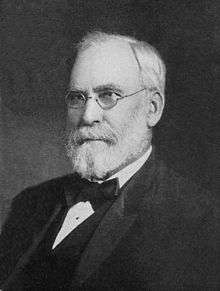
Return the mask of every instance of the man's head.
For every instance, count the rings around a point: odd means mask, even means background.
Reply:
[[[165,71],[165,66],[159,55],[153,47],[144,42],[140,42],[132,38],[96,32],[86,36],[78,46],[77,55],[70,79],[70,90],[76,92],[74,97],[85,95],[85,103],[79,103],[68,100],[68,137],[67,152],[72,162],[74,170],[84,177],[89,178],[103,179],[113,174],[142,155],[150,147],[152,135],[152,128],[160,120],[164,105]],[[120,99],[113,103],[106,99]],[[72,94],[67,96],[72,99]]]

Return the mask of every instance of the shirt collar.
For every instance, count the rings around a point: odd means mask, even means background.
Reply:
[[[108,179],[118,178],[119,182],[119,188],[120,188],[136,173],[143,165],[148,159],[152,151],[152,146],[150,146],[148,150],[138,159],[121,170],[110,177]]]

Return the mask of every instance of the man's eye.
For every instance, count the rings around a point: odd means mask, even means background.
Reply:
[[[69,97],[73,100],[74,99],[75,100],[79,100],[83,99],[83,95],[79,92],[72,92],[72,95]]]
[[[106,91],[104,92],[100,92],[99,95],[99,101],[103,104],[108,105],[112,103],[112,101],[113,103],[116,96],[116,94],[112,91]]]
[[[99,98],[103,99],[108,98],[106,99],[111,98],[112,98],[112,97],[114,94],[114,92],[110,91],[105,91],[107,92],[103,92],[99,93]]]
[[[122,96],[118,93],[113,91],[107,91],[99,93],[99,99],[104,99],[102,100],[107,99],[115,99],[118,95],[119,97]]]
[[[84,98],[82,93],[77,91],[71,91],[67,94],[66,98],[66,102],[68,106],[80,106],[84,104]]]

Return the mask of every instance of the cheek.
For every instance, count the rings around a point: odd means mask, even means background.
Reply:
[[[114,112],[114,114],[111,113],[113,112],[107,112],[109,113],[105,115],[103,119],[111,128],[113,130],[117,132],[119,131],[122,126],[123,122],[123,118],[125,117],[120,114],[122,113]]]
[[[128,102],[122,102],[117,104],[113,109],[106,112],[106,114],[105,118],[107,121],[112,127],[117,129],[122,128],[130,123],[133,118],[133,115],[137,114],[137,112],[140,112],[143,108],[143,104],[141,104],[137,102],[130,102],[135,100],[125,100]]]
[[[83,113],[78,110],[68,109],[67,118],[67,122],[68,124],[73,126],[76,127],[79,125],[82,115],[82,114]]]

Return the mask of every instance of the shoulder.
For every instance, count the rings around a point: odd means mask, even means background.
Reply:
[[[17,195],[12,201],[11,208],[2,229],[0,237],[0,282],[8,276],[18,260],[33,241],[34,234],[38,233],[46,221],[56,205],[56,203],[62,196],[64,189],[64,185],[70,184],[72,180],[72,175],[57,178],[26,189]]]
[[[160,192],[163,192],[167,199],[171,198],[175,200],[183,201],[184,200],[189,202],[201,194],[207,202],[214,199],[214,195],[210,194],[208,189],[204,189],[197,181],[192,180],[190,176],[184,175],[173,168],[171,163],[166,163],[163,159],[162,153],[153,148],[152,154],[150,158],[146,163],[145,169],[145,173],[142,178],[147,181],[151,179],[155,189]],[[149,171],[150,166],[154,171]],[[152,178],[148,178],[149,174],[151,174]]]
[[[9,222],[14,223],[15,221],[19,221],[21,225],[22,224],[33,216],[35,212],[40,212],[45,213],[51,210],[56,203],[56,202],[63,198],[64,190],[67,186],[71,184],[74,179],[74,175],[68,175],[52,179],[44,182],[37,185],[32,186],[25,189],[13,198],[9,212],[2,230],[4,232],[4,228]]]
[[[209,189],[205,189],[197,180],[196,182],[189,177],[184,176],[168,166],[164,165],[167,170],[161,171],[161,179],[160,183],[161,187],[165,187],[170,194],[169,197],[177,201],[181,202],[183,206],[189,207],[191,205],[197,207],[192,210],[196,211],[196,208],[206,209],[207,207],[211,207],[215,206],[217,198],[214,194],[209,191]]]
[[[198,199],[201,199],[200,202],[205,204],[214,203],[217,197],[208,190],[210,189],[206,189],[197,181],[192,180],[189,176],[184,175],[180,173],[174,169],[169,165],[162,160],[157,159],[157,169],[156,174],[154,178],[154,182],[157,186],[159,191],[163,191],[166,195],[167,199],[169,198],[173,199],[177,201],[188,202],[192,202]]]
[[[205,189],[200,185],[189,178],[182,175],[174,170],[161,160],[157,159],[154,174],[151,183],[151,187],[147,193],[145,193],[143,207],[143,215],[148,211],[150,213],[155,212],[155,217],[162,218],[169,224],[177,223],[190,227],[197,224],[202,224],[199,226],[206,226],[211,229],[216,221],[217,211],[217,197],[207,189]]]
[[[55,178],[41,183],[37,185],[32,186],[25,189],[20,193],[13,199],[13,203],[21,202],[28,203],[30,207],[31,206],[37,201],[45,201],[53,197],[55,199],[59,198],[62,194],[65,188],[66,187],[73,182],[74,178],[74,175],[70,174],[64,176]]]
[[[215,286],[217,281],[216,277],[217,271],[218,244],[219,224],[217,214],[217,198],[210,192],[190,179],[181,175],[160,160],[158,160],[149,191],[146,191],[142,205],[140,216],[139,225],[142,233],[143,259],[146,247],[146,244],[151,244],[153,249],[152,256],[158,260],[161,267],[164,263],[164,267],[161,271],[164,277],[176,276],[181,284],[186,284],[186,286],[204,286]]]
[[[189,178],[184,176],[177,172],[162,161],[158,161],[156,174],[152,185],[151,197],[148,199],[149,193],[145,195],[144,212],[145,214],[147,209],[150,213],[154,213],[154,219],[159,223],[163,222],[167,229],[174,231],[176,236],[181,235],[186,238],[187,235],[195,235],[194,239],[199,237],[204,239],[211,240],[217,235],[218,223],[217,215],[218,213],[218,200],[215,194],[211,193],[208,189],[204,189],[200,184],[196,183]]]

